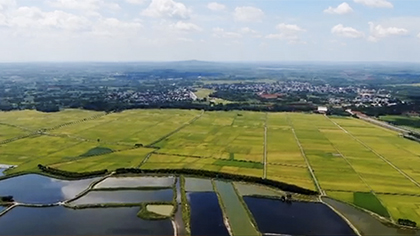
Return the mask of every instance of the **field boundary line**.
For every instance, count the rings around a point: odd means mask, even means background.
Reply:
[[[147,147],[151,147],[167,138],[178,132],[187,126],[190,125],[200,118],[201,118],[204,113],[204,109],[200,114],[196,116],[189,121],[182,125],[177,128],[169,133],[163,136],[157,140],[145,146]]]
[[[309,172],[310,174],[311,175],[316,187],[321,195],[322,196],[326,196],[326,194],[325,192],[321,187],[318,181],[310,164],[308,159],[300,142],[297,136],[294,128],[292,123],[287,115],[286,114],[289,125],[290,126],[296,142],[298,145],[301,152],[301,154],[305,161]]]
[[[329,120],[351,137],[362,145],[366,148],[372,152],[378,157],[384,161],[392,167],[409,180],[413,183],[418,187],[420,188],[420,184],[415,180],[407,174],[402,170],[396,166],[391,162],[373,149],[371,148],[366,144],[352,134],[342,127],[337,123],[326,116],[328,120]]]

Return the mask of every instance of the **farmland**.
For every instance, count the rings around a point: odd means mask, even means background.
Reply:
[[[407,218],[420,223],[420,212],[417,208],[420,204],[420,144],[401,137],[397,133],[354,118],[349,118],[299,113],[272,113],[235,111],[225,112],[221,111],[207,112],[188,110],[151,110],[131,110],[118,113],[106,113],[77,110],[67,110],[57,113],[43,113],[32,111],[5,112],[0,114],[0,164],[18,165],[15,169],[8,170],[5,174],[15,174],[41,171],[37,168],[38,164],[47,165],[64,171],[85,172],[106,169],[110,171],[120,168],[127,167],[146,169],[193,169],[259,177],[284,182],[324,193],[328,196],[372,211],[385,217],[390,215],[391,219]],[[362,203],[366,201],[372,203],[370,208]],[[313,169],[313,176],[309,170]]]

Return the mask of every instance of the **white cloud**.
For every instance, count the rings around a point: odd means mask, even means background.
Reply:
[[[331,33],[342,37],[355,38],[360,38],[364,37],[364,33],[355,29],[351,27],[345,27],[341,24],[338,24],[331,29]]]
[[[261,9],[249,6],[245,6],[243,7],[236,7],[233,14],[236,21],[243,22],[257,22],[261,21],[264,16],[264,12]]]
[[[140,5],[144,4],[146,1],[147,0],[125,0],[126,2],[131,4]]]
[[[2,12],[6,11],[11,8],[16,6],[16,1],[14,0],[0,0],[0,12]]]
[[[191,10],[186,7],[183,3],[176,2],[172,0],[152,0],[152,1],[148,7],[142,13],[142,15],[151,17],[160,18],[167,18],[184,19],[188,19],[190,16]]]
[[[216,2],[212,2],[208,4],[207,7],[209,9],[215,11],[221,11],[226,9],[226,6],[222,4]]]
[[[393,4],[390,2],[386,0],[354,0],[355,3],[359,3],[365,5],[365,6],[381,8],[393,8]]]
[[[297,25],[281,23],[276,26],[276,28],[279,32],[280,33],[270,34],[268,35],[264,38],[271,39],[285,39],[289,41],[289,43],[301,43],[306,44],[306,42],[304,42],[299,38],[299,34],[306,31],[306,30]]]
[[[376,25],[372,22],[369,22],[370,30],[370,35],[368,39],[368,40],[372,42],[376,42],[381,38],[392,36],[404,35],[408,34],[408,30],[404,28],[390,27],[386,28],[381,25]]]
[[[420,32],[417,36],[417,38],[419,38],[420,40]]]
[[[306,31],[300,27],[296,25],[281,23],[276,26],[277,29],[285,33],[289,33],[288,34],[292,33],[292,34],[297,32],[301,32]]]
[[[56,29],[73,31],[86,30],[91,26],[91,22],[87,18],[77,15],[72,14],[57,10],[50,12],[44,12],[38,8],[34,7],[20,7],[9,17],[8,21],[7,26],[17,28],[25,28],[48,29]]]
[[[335,8],[331,7],[331,6],[324,10],[324,13],[335,14],[340,14],[338,15],[347,14],[353,12],[353,10],[348,3],[344,2],[343,2]]]
[[[143,28],[142,24],[141,24],[140,20],[137,19],[130,22],[121,21],[121,20],[114,18],[102,18],[97,23],[96,21],[92,27],[92,34],[99,36],[105,36],[112,37],[119,33],[125,34],[134,33]]]
[[[65,9],[82,10],[89,11],[93,11],[103,7],[113,10],[120,10],[120,6],[117,3],[107,2],[103,0],[53,0],[55,1],[50,0],[49,3],[52,7],[56,8]]]
[[[240,29],[239,32],[245,34],[255,34],[258,32],[248,27],[244,27]]]
[[[215,27],[217,28],[213,28],[213,36],[219,38],[242,38],[242,35],[240,33],[234,32],[226,31],[223,29],[219,27]]]
[[[178,21],[178,22],[170,26],[173,28],[177,30],[184,31],[202,31],[202,29],[198,26],[192,23],[185,22],[181,21]]]

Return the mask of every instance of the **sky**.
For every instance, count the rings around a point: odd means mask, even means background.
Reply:
[[[212,1],[200,0],[0,0],[0,62],[16,62],[110,61],[114,62],[133,61],[171,61],[194,60],[217,61],[374,61],[420,62],[420,0],[224,0]]]

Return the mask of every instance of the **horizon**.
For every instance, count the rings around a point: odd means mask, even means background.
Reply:
[[[420,19],[417,11],[420,7],[420,1],[400,0],[324,0],[320,1],[306,0],[299,1],[285,0],[281,1],[261,0],[232,1],[154,0],[48,0],[38,1],[16,0],[0,0],[0,52],[0,63],[29,62],[163,62],[184,61],[194,59],[201,61],[220,62],[342,62],[399,62],[416,63],[420,62]]]

